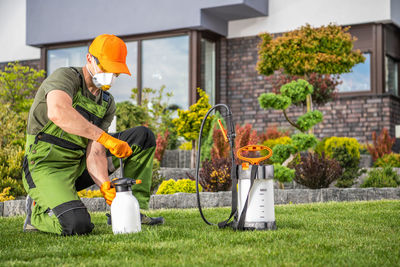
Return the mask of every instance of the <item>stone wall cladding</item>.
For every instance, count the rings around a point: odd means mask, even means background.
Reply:
[[[180,149],[176,150],[166,150],[164,153],[162,160],[160,164],[161,167],[178,168],[190,168],[191,152],[192,151],[178,150]]]
[[[221,93],[227,92],[227,102],[222,102],[223,97],[221,94],[221,102],[226,103],[231,107],[234,117],[235,123],[241,124],[250,123],[259,132],[264,132],[267,128],[274,125],[278,127],[293,129],[283,116],[282,112],[273,110],[272,109],[267,111],[260,108],[258,101],[258,97],[265,92],[271,92],[272,88],[270,84],[265,80],[265,76],[258,74],[256,67],[258,58],[257,47],[260,39],[257,35],[252,37],[227,39],[226,68],[227,77],[225,84],[220,83]],[[324,121],[315,127],[315,135],[320,138],[334,136],[339,136],[354,137],[360,142],[364,143],[372,140],[371,136],[373,131],[380,132],[384,126],[389,129],[392,136],[394,136],[394,126],[400,124],[400,98],[389,95],[367,95],[363,96],[340,96],[336,100],[318,108],[324,115]],[[292,107],[288,109],[288,116],[295,119],[304,113],[304,109],[296,107]],[[395,152],[400,149],[400,140],[395,146]]]
[[[24,215],[25,213],[25,200],[10,200],[4,202],[3,212],[3,216],[7,217],[20,215]]]

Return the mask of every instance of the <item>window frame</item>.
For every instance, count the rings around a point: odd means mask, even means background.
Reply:
[[[142,42],[145,40],[165,38],[186,35],[189,37],[189,51],[188,55],[189,59],[188,76],[189,77],[188,82],[189,97],[188,102],[190,106],[198,100],[199,96],[197,93],[197,89],[201,84],[200,76],[201,66],[201,39],[204,38],[216,43],[216,59],[215,63],[216,65],[215,94],[216,103],[219,103],[220,96],[219,95],[220,51],[220,35],[207,31],[203,31],[187,29],[180,29],[166,32],[159,32],[136,35],[124,36],[120,36],[121,39],[126,42],[130,42],[137,41],[137,68],[136,73],[132,73],[132,75],[136,75],[137,78],[138,96],[137,102],[141,104],[142,96]],[[41,47],[41,54],[40,67],[43,69],[47,69],[47,54],[48,50],[85,46],[89,47],[93,39],[89,39],[87,40],[61,43],[48,45]]]

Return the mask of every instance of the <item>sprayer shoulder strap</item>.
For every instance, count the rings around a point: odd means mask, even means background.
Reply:
[[[228,219],[224,221],[218,223],[218,227],[220,228],[224,228],[231,225],[230,224],[229,222],[233,216],[237,214],[238,195],[237,191],[238,179],[238,171],[239,165],[234,165],[231,171],[232,187],[232,197],[231,214],[230,214]]]
[[[251,172],[250,181],[250,185],[249,189],[244,206],[239,219],[238,222],[236,230],[243,230],[244,228],[245,219],[247,211],[248,206],[249,198],[254,182],[255,178],[257,177],[258,169],[258,165],[252,165]]]

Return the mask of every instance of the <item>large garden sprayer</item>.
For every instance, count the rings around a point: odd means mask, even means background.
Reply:
[[[217,224],[221,229],[230,226],[236,230],[269,230],[276,229],[274,206],[274,191],[273,186],[274,170],[273,165],[261,165],[260,163],[272,156],[272,151],[269,147],[256,145],[248,145],[237,150],[236,156],[244,162],[240,165],[236,164],[235,155],[235,130],[231,110],[226,104],[217,104],[208,110],[202,122],[199,135],[196,169],[196,189],[198,209],[202,218],[207,225],[216,225],[207,220],[203,213],[200,200],[199,185],[199,175],[201,148],[201,139],[204,125],[210,113],[215,109],[219,107],[226,109],[226,115],[227,131],[226,133],[220,120],[218,122],[224,137],[225,141],[229,143],[232,162],[231,167],[232,191],[232,201],[231,212],[228,219]],[[241,153],[265,150],[269,152],[266,156],[255,158],[244,157]]]

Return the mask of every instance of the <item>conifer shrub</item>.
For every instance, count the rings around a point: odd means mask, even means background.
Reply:
[[[361,186],[362,188],[373,187],[379,188],[386,187],[396,187],[400,185],[400,175],[399,175],[390,167],[386,167],[379,169],[375,169],[369,172],[367,178]]]
[[[170,180],[163,181],[157,191],[156,194],[172,194],[181,192],[184,193],[194,193],[196,192],[196,188],[195,181],[188,179],[180,179],[176,181],[172,179],[168,179]],[[202,189],[200,185],[198,190],[202,191]]]

